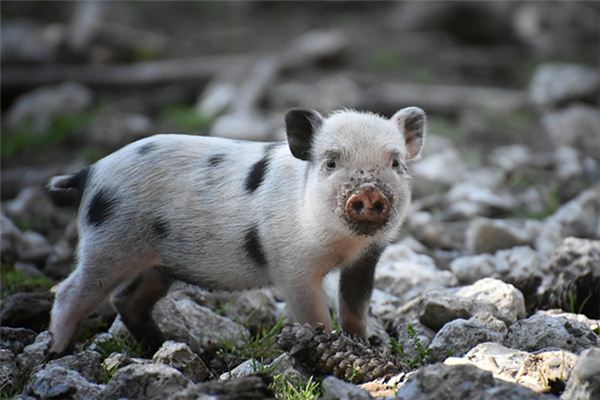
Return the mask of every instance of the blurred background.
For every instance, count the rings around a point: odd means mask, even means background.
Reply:
[[[422,160],[411,165],[415,200],[404,232],[414,239],[414,248],[433,257],[439,269],[447,270],[451,261],[461,255],[489,253],[519,245],[530,245],[544,261],[567,234],[598,239],[598,196],[580,195],[599,182],[600,153],[599,73],[600,47],[600,2],[513,2],[283,2],[1,1],[1,90],[2,108],[1,165],[3,294],[18,292],[28,285],[47,287],[70,272],[77,235],[73,207],[63,207],[65,199],[50,199],[43,188],[50,176],[78,170],[131,141],[160,132],[181,132],[255,140],[284,140],[283,115],[289,107],[311,107],[325,114],[343,106],[389,115],[402,107],[416,105],[428,111],[430,131]],[[559,234],[546,222],[565,202],[580,199],[578,221]],[[48,303],[44,313],[31,318],[38,330],[46,324]],[[527,283],[520,286],[527,296]]]

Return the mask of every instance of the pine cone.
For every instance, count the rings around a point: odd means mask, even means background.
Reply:
[[[314,328],[308,325],[295,324],[284,326],[278,338],[278,344],[282,349],[287,351],[312,373],[319,376],[332,375],[350,382],[359,383],[370,381],[378,378],[391,376],[407,369],[393,355],[386,355],[359,339],[353,338],[340,332],[325,333],[322,326]]]

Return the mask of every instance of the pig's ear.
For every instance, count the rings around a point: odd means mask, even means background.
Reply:
[[[323,121],[322,116],[317,112],[313,110],[297,109],[293,109],[288,111],[285,117],[288,144],[292,154],[297,158],[303,160],[310,160],[310,152],[314,134],[320,127]]]
[[[409,160],[418,157],[423,146],[427,128],[426,117],[425,113],[421,108],[415,107],[408,107],[402,109],[394,114],[391,119],[391,120],[400,130],[403,133],[406,147],[406,159]]]

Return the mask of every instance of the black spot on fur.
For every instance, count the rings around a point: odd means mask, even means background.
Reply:
[[[168,236],[169,232],[169,226],[167,222],[161,218],[157,218],[153,223],[152,225],[152,229],[155,235],[160,238],[164,238]]]
[[[245,187],[248,192],[252,192],[256,190],[262,183],[268,167],[270,161],[269,157],[273,150],[284,143],[280,142],[275,142],[268,144],[265,148],[265,153],[264,157],[253,165],[249,173],[246,178]]]
[[[99,226],[111,216],[117,203],[117,199],[113,196],[105,189],[100,189],[93,197],[89,205],[88,214],[88,222],[92,225]]]
[[[225,158],[225,154],[221,153],[220,154],[216,154],[212,156],[208,159],[208,164],[212,167],[213,167],[217,166],[223,162]]]
[[[152,142],[142,145],[138,150],[138,152],[140,155],[144,155],[156,149],[157,148],[157,144]]]
[[[90,167],[86,167],[81,170],[74,176],[75,182],[75,186],[79,191],[82,195],[83,194],[85,186],[87,182],[90,171]]]
[[[375,267],[384,248],[375,245],[366,250],[364,254],[350,266],[342,271],[340,278],[340,294],[348,307],[352,310],[360,311],[367,307],[371,294],[373,286]]]
[[[244,244],[244,248],[250,258],[256,263],[262,266],[266,266],[267,262],[263,247],[262,246],[258,231],[256,226],[252,226],[247,232],[245,236]]]
[[[423,137],[424,130],[425,118],[422,114],[418,113],[414,113],[405,118],[405,129],[408,131],[413,133],[419,138]]]

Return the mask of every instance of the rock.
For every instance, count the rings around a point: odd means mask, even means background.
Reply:
[[[103,362],[103,366],[104,370],[109,371],[116,371],[119,369],[132,364],[148,364],[152,361],[143,358],[131,357],[125,354],[119,353],[111,353]]]
[[[590,400],[600,398],[600,348],[591,348],[581,353],[573,369],[565,391],[561,397],[564,400]]]
[[[64,42],[64,38],[66,34],[64,27],[58,24],[53,24],[42,26],[32,21],[26,20],[11,21],[3,22],[1,29],[0,40],[1,57],[4,63],[8,64],[21,63],[44,63],[55,61],[59,47]]]
[[[44,236],[39,233],[32,231],[26,231],[21,236],[17,244],[16,249],[20,260],[37,263],[44,263],[45,261],[52,252],[52,248]]]
[[[600,146],[598,139],[598,132],[600,132],[600,109],[581,104],[575,104],[564,109],[551,112],[543,116],[542,122],[552,141],[556,147],[566,146],[570,146],[595,159],[600,161]]]
[[[514,144],[510,145],[502,146],[496,148],[491,152],[490,159],[490,163],[501,168],[505,172],[511,172],[529,165],[533,156],[531,150],[528,146],[519,144]]]
[[[577,357],[572,353],[560,350],[547,351],[533,354],[505,347],[497,343],[482,343],[470,351],[462,358],[450,357],[443,362],[447,365],[460,365],[469,364],[492,373],[494,378],[524,386],[539,393],[557,392],[568,379],[569,373],[575,364]]]
[[[247,360],[240,364],[230,371],[226,373],[220,375],[219,380],[222,381],[240,377],[247,376],[257,373],[263,365],[258,361],[252,358]]]
[[[57,365],[51,365],[35,372],[28,383],[26,393],[41,398],[66,398],[86,400],[97,397],[105,386],[99,385],[89,382],[78,373]]]
[[[375,286],[380,289],[399,297],[403,301],[409,300],[428,290],[437,289],[453,286],[457,284],[457,280],[450,272],[439,270],[431,257],[416,253],[405,244],[401,243],[388,246],[380,258],[375,275]]]
[[[492,314],[501,320],[509,324],[514,322],[518,319],[526,317],[526,312],[524,298],[521,292],[512,285],[508,284],[496,279],[490,278],[484,278],[471,285],[463,287],[457,290],[455,294],[459,297],[473,300],[478,303],[488,303],[495,306],[498,311]]]
[[[407,220],[407,227],[411,234],[419,241],[429,248],[437,248],[447,250],[464,250],[465,244],[465,231],[468,224],[464,221],[450,222],[443,222],[436,219],[431,213],[422,211],[409,214]]]
[[[284,376],[286,381],[302,384],[307,384],[309,377],[304,373],[297,369],[295,361],[293,357],[289,353],[285,352],[277,357],[269,364],[266,367],[268,371],[272,371],[271,374],[272,376],[279,374]]]
[[[471,365],[455,365],[435,364],[421,368],[411,375],[398,391],[395,398],[399,400],[409,400],[468,399],[474,400],[479,399],[509,400],[516,399],[540,399],[539,395],[533,391],[524,387],[506,382],[495,380],[490,372],[482,370]]]
[[[28,375],[35,367],[44,363],[47,357],[52,341],[51,335],[47,330],[37,335],[34,342],[26,346],[21,353],[17,357],[17,364],[22,374]]]
[[[174,393],[183,389],[191,382],[177,370],[169,366],[156,364],[132,364],[120,369],[111,379],[97,399],[137,398],[152,399],[161,400],[170,396]]]
[[[3,326],[0,329],[0,347],[9,350],[15,354],[21,353],[26,346],[34,342],[37,335],[35,331],[29,329],[23,328],[14,328]]]
[[[3,262],[12,263],[17,259],[17,243],[19,243],[22,234],[19,228],[13,223],[11,219],[6,216],[4,212],[0,212],[0,255]]]
[[[397,391],[398,386],[404,381],[406,377],[406,373],[400,373],[388,379],[379,379],[359,385],[357,386],[368,391],[371,396],[377,398],[393,398]]]
[[[206,380],[209,374],[208,368],[199,356],[194,353],[187,344],[174,342],[175,341],[166,341],[153,356],[152,361],[157,364],[164,364],[176,369],[193,382],[196,383]]]
[[[426,141],[422,159],[414,163],[411,167],[411,173],[414,179],[414,185],[415,197],[422,197],[433,192],[430,190],[438,191],[445,186],[448,187],[462,180],[466,174],[468,170],[459,152],[454,148],[450,146],[435,152],[427,151],[432,145],[430,143],[432,138],[428,138],[428,141]],[[447,167],[452,164],[452,168]]]
[[[7,349],[2,348],[0,351],[0,391],[5,395],[12,393],[16,388],[17,380],[19,376],[19,370],[15,358],[15,354],[11,351]]]
[[[575,64],[557,63],[547,63],[538,67],[533,76],[529,90],[530,99],[536,105],[542,107],[547,107],[558,106],[572,101],[583,100],[597,100],[600,87],[600,74],[597,68],[593,66]]]
[[[58,366],[79,373],[82,377],[91,382],[99,384],[103,382],[105,373],[102,364],[103,359],[101,353],[87,350],[82,352],[66,356],[50,361],[46,366],[46,368],[54,366]]]
[[[499,311],[493,304],[485,302],[480,303],[471,298],[463,298],[450,294],[442,292],[428,292],[424,297],[422,301],[422,309],[419,319],[421,323],[435,331],[439,331],[444,325],[453,320],[460,318],[467,319],[481,312],[491,313],[493,315],[498,315]]]
[[[22,327],[38,331],[42,330],[48,325],[53,298],[53,294],[49,292],[36,293],[28,292],[22,292],[9,295],[4,298],[0,307],[0,322],[3,326],[16,327]]]
[[[201,399],[205,400],[214,399],[238,399],[253,400],[274,399],[274,394],[270,388],[271,378],[265,374],[258,376],[251,376],[238,378],[222,382],[215,381],[190,385],[186,388],[169,396],[169,400],[196,400]]]
[[[30,229],[45,233],[49,231],[53,228],[56,229],[56,225],[62,228],[73,218],[70,212],[66,213],[54,206],[47,192],[42,187],[34,186],[24,188],[18,193],[17,197],[12,200],[5,202],[5,212],[11,219],[29,227]]]
[[[576,181],[577,178],[582,176],[584,169],[580,155],[577,150],[569,146],[560,146],[555,151],[553,155],[554,157],[555,174],[558,179],[567,185],[571,184],[571,180]],[[570,187],[566,185],[565,189],[570,189]],[[575,194],[581,192],[578,189]]]
[[[423,356],[422,352],[429,347],[436,334],[436,332],[423,324],[416,318],[414,319],[400,319],[395,321],[392,326],[396,336],[396,340],[402,347],[405,358],[409,360],[420,360]]]
[[[200,352],[202,348],[225,341],[235,344],[241,344],[244,338],[250,335],[246,328],[226,318],[219,315],[187,298],[177,298],[177,292],[172,292],[158,303],[153,311],[153,315],[164,335],[168,338],[186,343],[191,347],[194,352]]]
[[[595,333],[583,323],[565,318],[546,315],[539,312],[526,319],[520,320],[509,327],[505,340],[505,345],[512,348],[530,352],[553,348],[557,348],[572,352],[577,354],[586,349],[597,345],[600,341]]]
[[[107,108],[94,117],[90,127],[90,138],[91,142],[98,145],[116,148],[144,137],[149,136],[152,132],[153,123],[148,117],[142,114],[123,111],[112,108]]]
[[[65,82],[59,84],[40,87],[24,94],[17,98],[10,108],[7,113],[6,121],[10,127],[16,127],[23,124],[30,123],[36,131],[41,133],[49,128],[54,118],[60,115],[71,114],[76,114],[81,112],[91,105],[93,98],[93,94],[91,90],[81,84],[73,82]]]
[[[396,311],[403,303],[398,297],[391,294],[385,291],[375,288],[372,293],[370,304],[370,312],[375,316],[380,318],[385,321],[389,319],[389,315],[393,315]]]
[[[499,250],[506,249],[522,245],[528,245],[532,243],[533,237],[527,234],[523,229],[504,221],[489,219],[479,218],[471,222],[466,233],[466,249],[470,252],[475,254],[488,253],[493,253]]]
[[[590,329],[595,332],[600,332],[600,320],[596,319],[591,319],[582,314],[577,314],[569,313],[559,309],[553,309],[551,310],[542,310],[538,311],[539,314],[546,315],[550,317],[555,317],[573,320],[585,325]]]
[[[344,381],[335,377],[331,376],[326,378],[321,382],[322,398],[324,400],[367,400],[372,398],[369,392],[353,384]]]
[[[444,325],[438,332],[431,343],[429,347],[431,351],[431,360],[436,361],[442,361],[451,356],[459,357],[465,354],[480,343],[491,342],[501,343],[505,332],[489,328],[480,323],[475,316],[468,320],[462,319],[456,319]],[[501,325],[506,332],[506,327],[502,321],[495,319]],[[490,318],[496,319],[490,314],[488,314]]]
[[[461,284],[470,284],[481,279],[488,277],[496,276],[496,260],[494,256],[490,254],[482,254],[480,255],[459,257],[453,260],[450,264],[450,269]]]
[[[454,218],[471,218],[477,216],[493,216],[499,214],[505,214],[515,209],[517,203],[511,194],[505,189],[496,188],[492,185],[488,184],[484,185],[476,180],[469,180],[465,181],[460,181],[454,184],[446,196],[446,202],[449,208],[444,212]]]
[[[538,290],[539,295],[536,301],[536,306],[542,308],[561,308],[582,313],[592,318],[600,319],[600,241],[581,239],[569,237],[554,252],[549,263],[550,278],[545,280]]]

